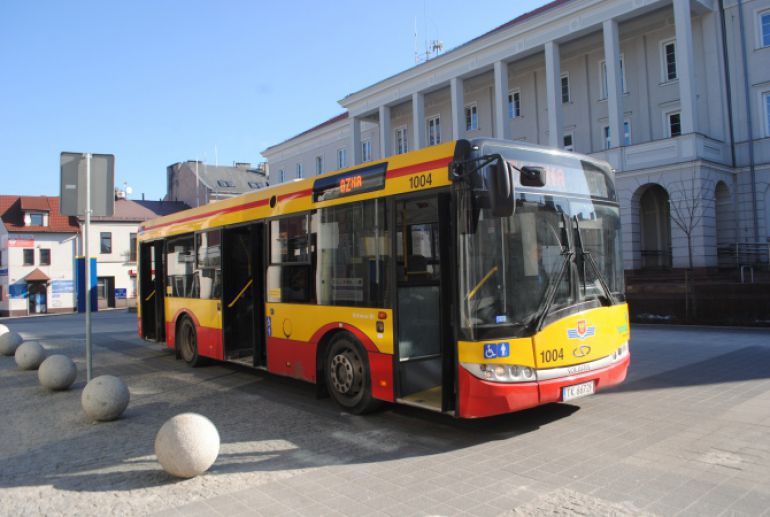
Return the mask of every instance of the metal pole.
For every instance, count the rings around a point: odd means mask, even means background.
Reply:
[[[92,289],[91,280],[91,276],[89,240],[91,212],[90,188],[91,160],[92,156],[91,153],[86,153],[86,199],[84,244],[85,248],[85,291],[86,295],[85,304],[86,346],[87,383],[92,380],[92,359],[91,336],[92,332],[91,317],[91,293]]]

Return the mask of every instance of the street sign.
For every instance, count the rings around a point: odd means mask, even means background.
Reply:
[[[61,169],[60,186],[60,214],[73,216],[84,216],[86,212],[86,200],[88,168],[87,153],[62,152],[60,160]],[[98,216],[109,216],[114,214],[114,172],[115,156],[110,154],[90,154],[90,199],[91,215]]]

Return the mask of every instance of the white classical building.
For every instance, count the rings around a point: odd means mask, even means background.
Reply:
[[[340,102],[346,112],[262,152],[269,161],[272,184],[382,158],[452,139],[491,136],[569,149],[608,160],[616,170],[623,221],[626,270],[688,266],[691,253],[694,267],[716,267],[722,258],[731,261],[766,260],[770,229],[770,0],[555,0],[437,57],[344,97]]]

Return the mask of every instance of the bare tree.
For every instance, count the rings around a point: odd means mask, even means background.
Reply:
[[[694,169],[690,176],[670,184],[669,202],[671,219],[685,235],[687,239],[689,265],[688,269],[693,270],[693,258],[692,239],[694,231],[700,224],[705,214],[706,204],[714,202],[714,187],[711,181],[696,178]]]

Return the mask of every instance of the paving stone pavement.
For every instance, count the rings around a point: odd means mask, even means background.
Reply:
[[[135,314],[113,312],[94,315],[95,374],[113,373],[127,381],[133,399],[123,418],[111,423],[90,424],[79,407],[84,378],[82,317],[74,315],[1,321],[29,339],[38,339],[47,349],[72,356],[79,368],[79,379],[71,391],[51,394],[39,387],[36,373],[16,370],[12,356],[0,358],[0,515],[394,515],[770,515],[770,331],[646,326],[632,327],[632,366],[625,385],[569,404],[556,404],[503,417],[465,422],[409,408],[393,407],[366,417],[347,416],[328,399],[316,400],[313,386],[221,363],[191,370],[158,345],[137,339]],[[218,460],[207,474],[190,480],[177,480],[164,473],[153,457],[154,434],[168,417],[188,410],[210,417],[219,430],[223,445]]]

